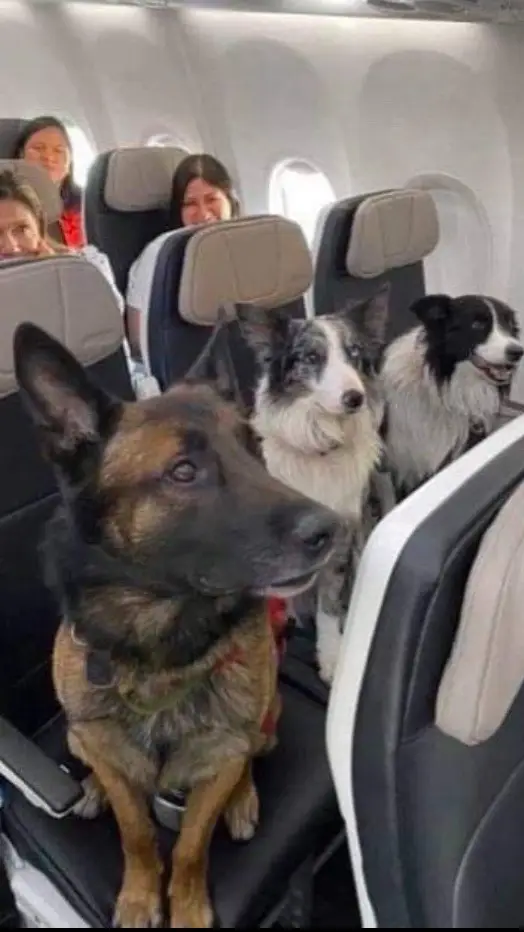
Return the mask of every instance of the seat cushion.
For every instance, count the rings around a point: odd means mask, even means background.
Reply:
[[[254,839],[246,843],[232,842],[221,823],[217,828],[212,844],[210,863],[210,889],[220,927],[232,928],[257,926],[284,894],[287,881],[309,852],[320,853],[342,828],[325,749],[325,710],[322,704],[284,683],[281,687],[283,710],[279,725],[279,744],[272,753],[255,761],[255,778],[261,801],[261,821]],[[101,928],[108,927],[122,875],[122,858],[118,832],[112,814],[103,815],[90,823],[73,816],[57,821],[32,806],[13,788],[4,811],[5,830],[21,856],[43,871],[91,926]],[[59,718],[39,734],[38,742],[56,761],[70,765],[71,759],[66,750],[63,720]],[[176,836],[164,829],[158,829],[162,852],[167,856]]]

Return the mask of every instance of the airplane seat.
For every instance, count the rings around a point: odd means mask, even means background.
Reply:
[[[187,228],[175,232],[165,242],[157,259],[146,331],[142,340],[143,357],[162,390],[186,374],[206,345],[221,306],[229,312],[228,343],[239,391],[247,410],[251,409],[255,384],[256,363],[252,351],[241,335],[234,314],[236,305],[252,303],[270,312],[278,308],[298,318],[305,317],[304,296],[313,278],[311,256],[302,231],[298,224],[279,216],[264,215]],[[282,670],[283,680],[298,686],[315,699],[325,703],[328,693],[316,670],[313,632],[308,628],[298,628],[290,639]]]
[[[36,260],[13,260],[0,264],[2,303],[0,354],[0,417],[5,437],[0,458],[3,480],[0,501],[0,642],[3,661],[0,682],[0,796],[2,800],[1,842],[17,904],[28,926],[56,928],[109,927],[121,878],[122,858],[118,829],[110,813],[88,822],[69,813],[82,796],[80,782],[86,770],[66,749],[64,722],[52,690],[49,660],[58,620],[56,608],[42,582],[37,546],[45,523],[58,501],[55,482],[37,447],[33,427],[21,405],[13,372],[12,337],[18,322],[31,319],[65,342],[111,393],[129,399],[133,397],[122,340],[122,320],[109,285],[87,260],[74,255]],[[223,828],[216,830],[210,860],[211,889],[220,925],[244,928],[277,921],[285,925],[310,927],[309,904],[313,874],[342,842],[343,833],[325,750],[325,708],[284,681],[281,688],[283,707],[277,750],[256,762],[255,773],[261,801],[261,826],[249,844],[232,843]],[[167,854],[174,841],[173,832],[159,826],[161,849]]]
[[[57,625],[57,613],[50,594],[43,582],[38,547],[43,525],[59,502],[53,474],[41,456],[35,440],[34,429],[22,408],[13,372],[12,337],[17,324],[26,319],[42,325],[70,345],[93,375],[115,394],[132,398],[126,361],[122,349],[122,319],[111,288],[93,265],[77,255],[36,259],[14,258],[0,262],[0,292],[2,301],[0,353],[0,419],[4,438],[0,452],[1,495],[0,503],[0,654],[3,659],[0,681],[0,798],[9,793],[5,780],[28,782],[36,796],[43,793],[48,805],[59,806],[79,795],[79,788],[56,765],[46,759],[28,739],[56,716],[57,706],[49,670],[50,651]],[[45,204],[46,176],[40,169],[20,163],[20,171],[37,188],[42,176],[45,185],[38,191]],[[7,808],[2,811],[2,830],[9,836]],[[46,206],[49,214],[54,200]]]
[[[0,121],[0,158],[4,159],[9,159],[13,157],[15,146],[24,126],[29,121],[23,118],[2,118]]]
[[[410,310],[411,304],[425,294],[423,259],[438,246],[440,232],[436,205],[429,192],[419,189],[403,189],[379,192],[346,199],[329,206],[320,214],[315,239],[314,255],[313,304],[314,314],[332,314],[349,301],[365,298],[387,283],[390,287],[390,310],[387,331],[387,343],[403,333],[419,322]],[[497,424],[501,425],[524,412],[524,404],[513,399],[504,398]]]
[[[344,199],[324,211],[316,237],[317,241],[313,289],[313,306],[316,315],[332,314],[349,301],[366,298],[388,282],[390,286],[390,314],[387,335],[388,342],[411,327],[417,321],[409,309],[413,301],[425,294],[423,260],[438,244],[439,230],[437,210],[431,195],[427,191],[403,189],[377,192]]]
[[[227,309],[233,318],[235,305],[252,303],[270,311],[278,307],[293,317],[305,317],[304,296],[312,280],[312,261],[304,236],[298,224],[279,216],[263,215],[180,229],[166,240],[157,258],[149,311],[143,326],[142,349],[150,370],[163,390],[187,371],[205,346],[220,307]],[[255,358],[241,335],[237,323],[231,319],[228,336],[240,388],[250,409],[255,381]]]
[[[23,731],[40,726],[40,715],[48,715],[48,702],[25,702],[27,692],[47,683],[47,673],[42,669],[56,624],[48,600],[39,585],[30,581],[39,574],[34,536],[56,502],[56,490],[52,474],[43,461],[34,440],[34,432],[24,413],[13,381],[11,340],[18,321],[32,319],[77,348],[83,362],[115,392],[132,398],[125,358],[121,352],[122,322],[111,288],[98,270],[81,257],[64,255],[39,259],[14,258],[0,262],[0,281],[2,338],[0,342],[0,415],[4,431],[0,454],[0,473],[3,477],[0,498],[0,655],[10,659],[2,673],[3,711]]]
[[[524,857],[524,649],[520,607],[523,597],[524,418],[514,419],[413,493],[378,525],[365,548],[351,599],[339,663],[329,703],[327,730],[328,753],[347,834],[364,928],[524,928],[524,898],[521,864]]]
[[[95,158],[88,175],[84,197],[84,222],[87,240],[108,256],[119,289],[125,297],[129,270],[134,261],[149,242],[170,229],[169,208],[173,174],[177,166],[187,154],[185,150],[172,147],[136,147],[111,150],[100,154]]]

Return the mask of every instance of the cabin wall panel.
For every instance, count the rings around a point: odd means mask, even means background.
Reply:
[[[63,53],[58,56],[56,39],[57,17],[55,11],[15,2],[7,2],[1,4],[0,17],[0,77],[3,89],[1,115],[7,117],[30,116],[51,111],[59,111],[72,114],[81,123],[84,116],[82,94],[68,73],[67,58]]]
[[[207,72],[214,70],[214,89],[220,88],[222,111],[249,209],[258,210],[267,205],[266,183],[273,165],[281,159],[296,156],[306,158],[327,174],[338,197],[403,184],[419,174],[446,173],[471,189],[485,211],[493,238],[490,283],[495,292],[508,295],[509,279],[510,214],[513,190],[507,132],[494,95],[494,72],[497,56],[489,27],[470,24],[292,17],[195,10],[184,15],[192,34],[207,48]]]
[[[493,83],[497,97],[497,106],[503,120],[507,135],[507,145],[509,154],[512,197],[509,209],[499,219],[500,229],[503,225],[511,228],[507,254],[509,266],[506,297],[518,310],[524,332],[524,131],[523,108],[524,68],[524,29],[498,27],[490,30],[495,60]],[[524,367],[520,366],[513,396],[524,402]],[[494,194],[498,191],[502,183],[501,177],[493,177],[492,182]]]
[[[155,134],[169,133],[189,149],[199,146],[200,128],[192,97],[192,89],[188,80],[184,49],[175,14],[162,11],[156,13],[140,8],[97,7],[95,15],[89,5],[74,4],[69,9],[69,16],[81,39],[91,65],[91,79],[103,92],[106,106],[112,118],[114,145],[134,145],[142,143]]]

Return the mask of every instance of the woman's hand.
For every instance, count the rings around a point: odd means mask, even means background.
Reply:
[[[55,251],[45,238],[42,238],[40,241],[38,255],[41,256],[48,256],[55,255]]]

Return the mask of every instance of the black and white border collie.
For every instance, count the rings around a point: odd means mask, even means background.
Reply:
[[[503,398],[509,394],[512,378],[523,354],[517,317],[513,309],[497,299],[478,295],[466,295],[454,298],[444,294],[427,295],[414,303],[412,309],[420,323],[391,343],[385,353],[381,372],[386,401],[387,458],[399,497],[406,495],[494,429]]]
[[[264,311],[248,305],[238,308],[238,320],[244,336],[255,352],[259,369],[252,425],[260,440],[263,459],[269,472],[284,483],[332,509],[340,517],[342,530],[336,557],[320,581],[316,614],[318,663],[323,680],[331,682],[339,652],[340,638],[348,600],[348,576],[357,544],[364,536],[364,511],[369,493],[371,477],[382,456],[380,429],[384,407],[378,372],[384,347],[390,290],[387,286],[367,300],[353,304],[330,316],[296,320],[281,311]]]

